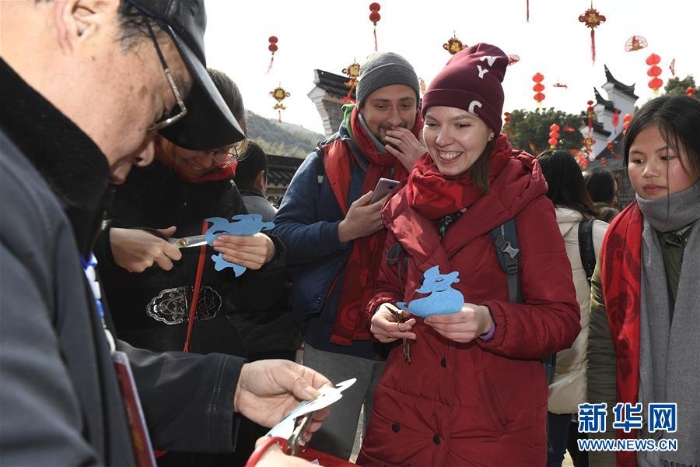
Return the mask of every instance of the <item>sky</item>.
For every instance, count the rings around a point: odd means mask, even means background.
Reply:
[[[377,50],[402,54],[413,66],[427,85],[452,56],[441,46],[454,36],[467,45],[485,41],[498,46],[507,54],[519,55],[520,61],[508,67],[503,84],[505,96],[504,111],[536,109],[532,77],[537,71],[544,76],[545,96],[542,106],[576,114],[586,109],[588,100],[594,100],[594,87],[606,98],[604,64],[618,81],[635,86],[639,106],[655,96],[648,83],[646,59],[652,52],[660,56],[664,85],[672,76],[669,66],[675,58],[675,76],[682,79],[691,74],[700,86],[700,43],[695,39],[700,15],[700,0],[535,0],[529,0],[529,22],[526,17],[528,0],[379,0],[381,18],[376,24]],[[206,0],[208,21],[205,43],[208,66],[224,71],[237,83],[243,95],[246,108],[266,118],[277,119],[276,102],[269,92],[281,85],[291,95],[282,102],[286,107],[280,116],[284,122],[297,124],[323,134],[322,120],[308,94],[314,87],[314,68],[341,75],[343,69],[355,62],[361,63],[374,49],[374,26],[369,19],[371,0]],[[592,62],[590,29],[577,18],[593,5],[607,20],[595,29],[596,61]],[[625,51],[625,42],[634,35],[645,37],[649,46],[633,53]],[[271,58],[269,36],[276,36],[278,49],[271,69],[267,71]],[[568,87],[554,87],[555,82]]]

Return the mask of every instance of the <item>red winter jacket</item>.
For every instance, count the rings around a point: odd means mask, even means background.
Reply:
[[[540,358],[571,346],[580,330],[578,306],[569,263],[552,204],[546,197],[547,186],[536,160],[527,154],[513,151],[510,160],[491,184],[490,190],[477,201],[451,226],[442,240],[437,236],[435,223],[424,218],[409,206],[404,192],[399,192],[386,205],[382,214],[389,230],[385,251],[398,240],[409,254],[408,267],[400,272],[406,287],[400,287],[396,264],[383,263],[379,277],[379,287],[367,310],[373,313],[382,302],[412,301],[424,271],[438,263],[451,268],[441,273],[459,271],[459,282],[452,285],[464,295],[465,302],[489,306],[497,327],[493,339],[487,342],[480,339],[465,344],[448,341],[419,319],[414,329],[418,337],[411,347],[411,364],[404,361],[400,345],[393,349],[387,361],[384,374],[375,393],[371,418],[357,464],[365,466],[541,466],[546,464],[546,424],[548,389]],[[506,274],[499,264],[490,231],[515,216],[520,248],[520,282],[524,303],[509,302]]]

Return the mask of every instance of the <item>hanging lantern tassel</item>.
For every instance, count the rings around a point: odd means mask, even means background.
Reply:
[[[588,133],[589,137],[592,133],[593,127],[593,117],[594,109],[593,104],[595,103],[591,100],[590,100],[586,102],[588,106],[587,109],[587,121]]]
[[[526,22],[529,22],[529,0],[526,0]]]
[[[269,65],[267,69],[266,74],[269,73],[272,67],[275,53],[278,49],[277,43],[279,39],[275,36],[270,36],[269,38],[269,42],[268,49],[271,53],[271,57]]]
[[[270,92],[270,94],[277,102],[273,108],[274,110],[278,110],[278,122],[280,123],[282,122],[281,115],[281,111],[287,109],[282,102],[284,99],[290,96],[290,93],[285,90],[285,89],[281,87],[281,83],[277,88]]]
[[[606,21],[606,17],[593,8],[592,1],[591,3],[591,7],[583,14],[579,16],[579,21],[584,23],[587,27],[591,29],[591,46],[592,60],[594,64],[596,57],[595,40],[595,28],[599,26],[602,23]]]
[[[468,46],[464,44],[457,38],[455,33],[453,33],[453,37],[449,39],[446,43],[443,44],[443,49],[447,50],[450,54],[454,55]]]
[[[358,79],[356,78],[359,76],[360,64],[355,62],[350,65],[341,71],[348,76],[348,80],[343,84],[350,89],[347,94],[343,100],[343,103],[350,103],[354,102],[352,98],[352,94],[356,87]]]
[[[378,49],[377,42],[377,36],[376,27],[377,23],[381,18],[379,11],[381,8],[380,3],[374,2],[369,5],[370,12],[369,18],[372,22],[374,26],[374,47],[375,53]]]

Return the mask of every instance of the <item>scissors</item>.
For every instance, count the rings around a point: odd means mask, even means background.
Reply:
[[[148,227],[137,227],[137,229],[145,231],[155,236],[164,240],[180,249],[185,248],[195,247],[207,244],[206,237],[205,235],[198,235],[182,237],[183,238],[168,237],[157,229]]]
[[[337,384],[336,387],[323,387],[319,389],[320,394],[317,398],[310,401],[303,401],[290,412],[276,425],[265,435],[274,438],[284,440],[285,447],[288,452],[293,455],[297,454],[302,435],[312,420],[315,411],[322,409],[332,404],[342,398],[342,392],[356,382],[356,377]]]

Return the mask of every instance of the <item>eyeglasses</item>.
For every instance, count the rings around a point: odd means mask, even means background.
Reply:
[[[178,90],[168,66],[165,60],[148,18],[149,17],[144,16],[149,33],[171,89],[175,97],[177,104],[170,112],[159,120],[155,122],[148,127],[148,132],[155,132],[167,127],[180,120],[187,115],[188,112]]]
[[[238,158],[238,153],[236,145],[233,145],[228,147],[209,150],[206,154],[213,157],[215,164],[226,165],[230,163]]]

